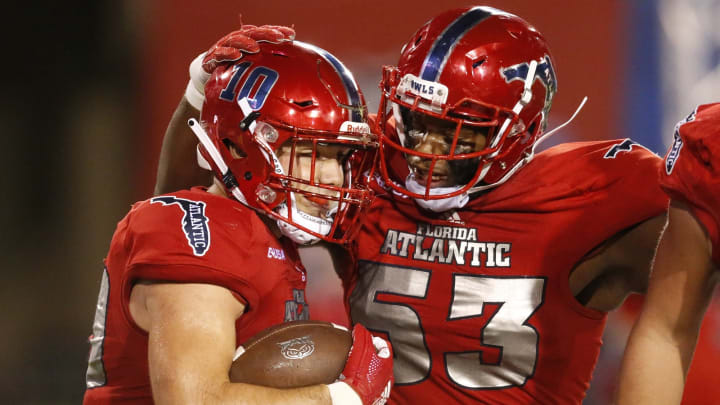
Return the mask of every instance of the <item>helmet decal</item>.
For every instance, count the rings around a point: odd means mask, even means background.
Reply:
[[[220,93],[219,98],[226,101],[241,100],[247,98],[250,106],[254,110],[258,110],[262,108],[268,95],[279,78],[279,74],[275,70],[262,66],[255,67],[248,75],[236,97],[235,92],[238,86],[239,80],[250,65],[249,61],[235,66],[233,76],[228,84]],[[254,88],[258,89],[254,92],[254,97],[250,97],[250,93]],[[261,82],[259,86],[257,84],[259,80]]]
[[[539,79],[546,89],[545,98],[545,105],[543,109],[546,118],[549,113],[553,97],[557,91],[557,81],[555,72],[548,54],[543,57],[539,61],[535,73],[535,80]],[[507,83],[509,83],[515,80],[525,81],[527,77],[529,68],[529,62],[525,62],[501,69],[501,74]]]
[[[497,10],[487,7],[475,7],[458,17],[455,21],[448,25],[443,33],[439,35],[423,63],[420,75],[421,79],[435,82],[440,76],[449,56],[457,43],[469,30],[489,17],[495,14]]]
[[[557,87],[557,82],[555,72],[549,56],[545,55],[538,63],[535,73],[535,79],[539,79],[548,91],[548,93],[553,93],[546,97],[552,98],[552,94],[556,93]],[[501,69],[501,73],[505,80],[509,83],[515,80],[525,81],[528,74],[529,62],[524,62],[509,67]]]
[[[359,88],[350,70],[346,68],[342,62],[329,52],[323,49],[310,44],[299,41],[294,41],[294,43],[300,46],[313,51],[318,54],[329,63],[331,64],[343,82],[350,106],[358,108],[352,110],[351,119],[354,122],[364,122],[362,111],[359,107],[362,105]]]
[[[243,62],[232,67],[234,72],[232,77],[225,88],[221,92],[219,98],[226,101],[230,102],[234,101],[236,88],[239,80],[243,75],[247,69],[251,64],[251,62]]]
[[[251,107],[255,110],[261,109],[268,95],[274,86],[278,79],[279,75],[277,72],[269,68],[263,66],[259,66],[250,72],[248,78],[243,85],[238,94],[237,100],[248,98]],[[258,80],[262,80],[253,97],[250,97],[250,92],[256,87]]]

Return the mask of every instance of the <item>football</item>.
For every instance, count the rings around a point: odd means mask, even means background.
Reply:
[[[336,380],[344,368],[352,342],[352,335],[346,328],[329,322],[313,321],[294,321],[273,326],[262,331],[247,341],[237,349],[230,371],[230,381],[280,388],[294,388],[318,384],[330,384]]]

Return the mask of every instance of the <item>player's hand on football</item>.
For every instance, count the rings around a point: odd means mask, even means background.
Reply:
[[[368,330],[360,324],[356,324],[352,331],[353,343],[344,369],[338,381],[329,385],[330,393],[334,405],[344,404],[361,405],[384,405],[389,396],[393,382],[393,360],[392,349],[388,342],[380,337],[372,336]]]
[[[247,53],[251,54],[259,52],[260,48],[259,42],[279,43],[294,40],[295,32],[293,28],[284,26],[270,25],[257,26],[253,25],[242,25],[240,29],[232,32],[222,37],[205,52],[201,54],[193,60],[190,66],[190,81],[186,90],[186,98],[196,109],[200,110],[204,101],[204,87],[211,74],[220,64],[237,61]]]

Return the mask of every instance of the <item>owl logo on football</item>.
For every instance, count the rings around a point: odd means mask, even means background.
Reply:
[[[280,347],[282,356],[288,359],[294,359],[292,360],[302,359],[311,355],[315,349],[315,345],[312,339],[308,336],[304,336],[302,337],[296,338],[286,341],[277,343]]]

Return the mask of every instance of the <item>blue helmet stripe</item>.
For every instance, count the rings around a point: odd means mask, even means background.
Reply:
[[[317,53],[333,66],[334,70],[337,72],[343,83],[350,105],[358,108],[362,107],[359,88],[350,70],[345,67],[342,62],[333,55],[327,51],[314,45],[295,40],[294,43],[311,50]],[[351,122],[364,122],[361,110],[351,110]]]
[[[420,74],[420,79],[431,81],[437,81],[452,50],[465,33],[484,20],[494,14],[491,8],[485,7],[476,7],[469,10],[452,22],[436,40],[426,58],[423,64]]]

